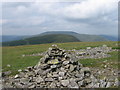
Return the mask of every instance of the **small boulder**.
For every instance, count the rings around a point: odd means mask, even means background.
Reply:
[[[19,78],[19,75],[18,74],[14,76],[15,79]]]
[[[69,80],[61,80],[61,84],[65,87],[69,85]]]
[[[71,64],[70,66],[70,70],[71,72],[74,71],[75,67]]]
[[[65,61],[64,60],[63,65],[65,65],[69,64],[69,61]]]
[[[52,78],[45,78],[46,83],[47,82],[51,82],[55,80]]]
[[[59,72],[59,76],[64,77],[65,73],[66,72]]]

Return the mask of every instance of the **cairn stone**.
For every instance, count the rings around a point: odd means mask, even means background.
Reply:
[[[24,70],[20,71],[21,72],[13,77],[8,78],[4,83],[7,86],[15,88],[40,88],[38,87],[43,88],[71,88],[88,87],[86,88],[92,87],[96,88],[101,86],[99,82],[93,75],[88,67],[83,67],[81,63],[78,62],[75,58],[71,57],[68,53],[61,49],[56,45],[52,45],[52,47],[47,51],[45,53],[44,57],[41,58],[37,65],[30,67],[29,67]],[[107,85],[102,85],[102,87],[110,87],[111,85],[111,83],[107,83]],[[87,48],[90,49],[92,48]]]
[[[69,84],[69,80],[61,80],[61,84],[65,87],[67,87]]]

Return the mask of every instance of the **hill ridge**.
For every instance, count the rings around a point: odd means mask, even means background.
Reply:
[[[70,31],[47,31],[49,32],[45,32],[41,34],[40,35],[44,36],[42,35],[55,34],[64,34],[71,35],[75,37],[81,41],[86,42],[99,41],[110,41],[102,36],[96,35],[82,34],[80,34],[76,32]]]
[[[18,40],[9,42],[3,42],[3,44],[1,45],[6,46],[11,46],[26,45],[38,44],[53,43],[58,43],[73,42],[80,42],[80,40],[79,40],[75,37],[71,35],[59,34],[51,34],[49,35],[39,36],[28,38],[22,40]]]
[[[79,41],[84,42],[88,42],[103,41],[108,41],[108,40],[101,36],[97,35],[95,35],[81,34],[71,31],[47,31],[49,32],[45,32],[41,34],[31,36],[23,38],[22,39],[8,42],[3,42],[3,44],[1,45],[6,46],[10,46],[25,45],[37,44],[52,43],[57,43],[72,42],[81,42]]]

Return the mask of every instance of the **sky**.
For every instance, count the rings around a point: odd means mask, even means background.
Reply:
[[[2,2],[2,10],[1,9],[0,12],[2,11],[2,19],[1,17],[0,20],[0,28],[2,25],[2,34],[5,35],[34,35],[42,33],[48,31],[73,31],[82,34],[94,34],[98,35],[102,34],[107,35],[111,35],[115,36],[118,35],[118,0],[80,0],[80,2],[60,2],[59,0],[56,2]]]

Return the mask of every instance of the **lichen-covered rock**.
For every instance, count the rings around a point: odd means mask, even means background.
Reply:
[[[58,64],[59,63],[58,59],[53,59],[55,60],[51,60],[46,63],[48,64]]]

